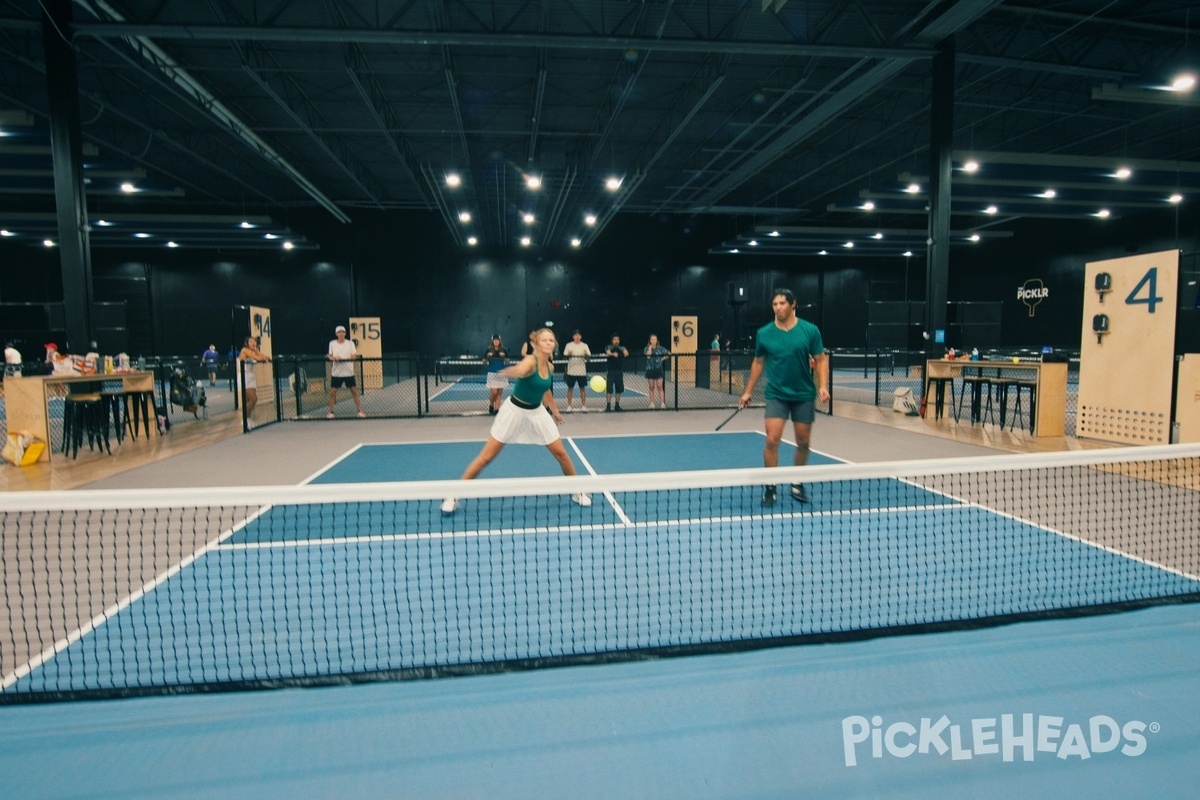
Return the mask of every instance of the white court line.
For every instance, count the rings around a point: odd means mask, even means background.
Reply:
[[[299,485],[307,485],[336,466],[349,458],[365,446],[363,443],[359,443],[328,463],[317,471],[306,478],[300,481]]]
[[[461,539],[585,532],[597,532],[702,525],[714,526],[731,523],[761,522],[765,520],[778,520],[846,517],[913,512],[957,510],[970,507],[968,503],[955,504],[940,503],[929,505],[830,510],[826,511],[803,511],[769,514],[744,514],[720,517],[704,517],[636,522],[631,521],[553,526],[549,525],[502,529],[484,529],[468,531],[433,531],[394,533],[264,542],[223,543],[217,548],[223,551],[310,547],[322,547],[333,544],[359,544],[375,542],[395,542],[444,539]]]
[[[626,525],[633,525],[632,521],[626,514],[624,510],[611,492],[605,491],[604,496],[619,518]],[[566,440],[577,455],[590,475],[599,475],[584,455],[575,442],[573,438],[567,436]]]
[[[264,506],[250,516],[208,542],[180,561],[145,583],[131,594],[111,605],[79,627],[44,649],[28,661],[3,676],[0,682],[0,691],[6,690],[26,675],[49,661],[72,644],[94,631],[123,610],[139,600],[204,555],[220,548],[222,543],[243,527],[269,510],[272,506]]]

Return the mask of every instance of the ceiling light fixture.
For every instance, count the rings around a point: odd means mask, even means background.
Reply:
[[[459,221],[465,224],[471,222],[471,214],[467,211],[461,211],[458,216]]]
[[[534,175],[526,175],[525,178],[526,187],[532,191],[537,191],[541,188],[542,184],[540,176]]]
[[[597,215],[588,213],[590,214],[585,215],[584,220],[585,224],[590,227],[596,225],[597,219]]]
[[[473,246],[477,245],[478,239],[474,236],[472,236],[467,238],[467,243],[469,246]]]
[[[445,180],[446,186],[450,188],[457,188],[461,186],[462,180],[460,175],[455,172],[446,173]]]
[[[914,194],[920,193],[921,190],[919,184],[915,183],[911,183],[904,189],[905,193]]]
[[[136,187],[131,183],[125,182],[120,185],[120,190],[125,193],[133,193],[137,191]]]
[[[1121,180],[1125,180],[1132,176],[1132,171],[1127,167],[1119,167],[1114,174],[1115,177]]]
[[[579,248],[582,243],[580,238],[576,237],[571,239],[571,246],[574,248]]]
[[[1168,202],[1173,204],[1177,204],[1181,203],[1183,199],[1183,195],[1178,193],[1174,193],[1168,198]]]
[[[875,205],[873,201],[868,200],[861,205],[860,208],[865,211],[871,211],[875,210]]]
[[[1052,199],[1056,197],[1056,190],[1048,188],[1034,196],[1045,199]]]
[[[55,242],[53,240],[49,239],[45,239],[42,244],[46,247],[53,247],[55,246]]]
[[[1171,91],[1180,92],[1184,92],[1189,91],[1195,87],[1197,80],[1195,73],[1185,72],[1176,76],[1169,87]]]
[[[980,164],[976,161],[972,159],[965,162],[962,168],[965,173],[972,174],[977,173],[980,168]]]
[[[994,205],[990,205],[984,209],[984,213],[990,215],[994,215],[998,213],[998,208]]]
[[[522,216],[522,221],[527,225],[532,225],[535,221],[534,213],[526,212]]]
[[[527,247],[531,246],[531,237],[525,236],[521,238],[520,242],[523,247]]]
[[[613,176],[606,178],[605,187],[609,192],[616,192],[620,187],[623,179]]]
[[[284,250],[292,250],[295,246],[293,242],[289,241],[285,241],[282,246]]]
[[[1099,218],[1104,219],[1109,217],[1111,212],[1107,209],[1101,209],[1093,215]]]

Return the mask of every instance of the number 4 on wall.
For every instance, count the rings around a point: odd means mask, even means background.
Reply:
[[[1164,300],[1157,293],[1157,268],[1150,268],[1125,299],[1127,305],[1147,304],[1149,313],[1155,313],[1156,305]],[[1145,297],[1139,296],[1142,291],[1145,286]]]

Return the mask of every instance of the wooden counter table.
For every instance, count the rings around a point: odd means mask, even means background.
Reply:
[[[1063,436],[1065,432],[1068,365],[1064,363],[1049,363],[1037,361],[971,361],[967,359],[933,359],[926,362],[926,378],[947,377],[959,380],[965,375],[976,375],[993,380],[1018,380],[1035,382],[1035,417],[1033,423],[1033,435],[1040,437]]]
[[[154,388],[154,373],[146,371],[119,373],[100,373],[89,375],[12,376],[5,379],[4,388],[8,432],[27,432],[47,444],[38,461],[50,461],[52,450],[62,442],[52,441],[50,405],[51,398],[64,397],[73,384],[97,384],[105,390],[138,391],[152,392]]]

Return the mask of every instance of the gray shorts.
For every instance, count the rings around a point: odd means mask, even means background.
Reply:
[[[815,401],[799,402],[790,402],[768,398],[765,401],[764,419],[791,419],[794,423],[811,424],[815,421]]]

